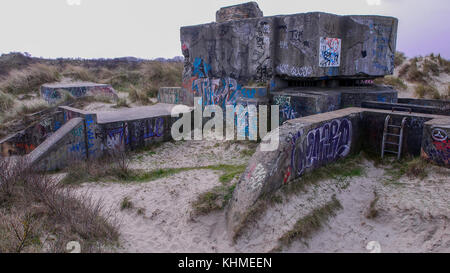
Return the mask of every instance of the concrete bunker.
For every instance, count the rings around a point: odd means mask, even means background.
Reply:
[[[75,98],[79,98],[87,96],[100,96],[109,97],[117,101],[118,97],[116,92],[111,85],[105,84],[101,84],[89,82],[71,82],[69,83],[56,83],[46,84],[42,85],[40,91],[42,98],[46,100],[50,104],[54,104],[59,102],[64,99],[65,94],[72,96]]]

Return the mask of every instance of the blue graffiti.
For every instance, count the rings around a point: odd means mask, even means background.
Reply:
[[[347,119],[340,120],[334,120],[308,132],[303,139],[303,141],[298,141],[303,135],[302,131],[295,134],[291,134],[290,137],[292,147],[291,154],[291,168],[297,176],[303,175],[306,169],[316,167],[336,160],[346,156],[350,153],[352,137],[352,123]]]
[[[146,139],[156,137],[161,137],[163,134],[164,119],[163,118],[159,118],[155,120],[154,119],[154,124],[152,124],[152,121],[147,121],[147,133],[144,134],[144,139]]]
[[[202,60],[201,58],[195,58],[193,65],[194,67],[193,72],[193,76],[197,76],[200,78],[207,78],[211,69],[210,65]]]
[[[62,125],[61,122],[57,121],[55,121],[54,128],[54,130],[55,132],[60,129]]]
[[[377,97],[377,101],[382,102],[387,102],[387,97],[382,95],[378,95]]]

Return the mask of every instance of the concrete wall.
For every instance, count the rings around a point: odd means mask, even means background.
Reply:
[[[186,105],[193,106],[193,100],[194,102],[193,94],[191,93],[183,92],[183,89],[180,87],[161,87],[158,92],[158,97],[157,95],[158,102],[162,103],[173,104],[182,104]]]
[[[400,124],[403,118],[408,117],[404,134],[403,154],[420,155],[421,150],[423,157],[443,166],[450,167],[450,145],[448,141],[448,135],[450,131],[450,118],[443,116],[412,113],[392,113],[391,111],[375,110],[360,108],[348,108],[336,111],[287,121],[279,129],[279,137],[280,143],[276,151],[261,151],[261,145],[268,143],[274,132],[272,132],[264,139],[251,159],[248,167],[239,180],[227,211],[227,221],[230,232],[235,233],[258,199],[262,196],[269,195],[287,183],[301,183],[295,180],[310,171],[362,150],[369,151],[381,154],[381,146],[385,119],[387,115],[391,115],[393,124]]]
[[[299,14],[248,19],[184,27],[181,28],[181,43],[186,65],[182,76],[185,89],[192,91],[192,85],[209,85],[215,95],[236,91],[250,81],[268,83],[274,78],[299,79],[309,78],[322,79],[341,77],[353,77],[368,78],[393,74],[398,20],[392,17],[370,16],[341,16],[325,13],[316,12]]]
[[[362,109],[349,108],[325,114],[316,115],[289,121],[279,128],[280,136],[280,143],[277,150],[269,152],[261,151],[261,145],[252,158],[248,167],[241,177],[234,192],[227,214],[228,226],[233,233],[259,197],[265,194],[269,194],[289,182],[316,168],[323,166],[360,150],[360,130],[362,118]],[[266,143],[273,131],[261,142]]]
[[[95,135],[96,138],[100,139],[100,147],[103,152],[112,154],[119,151],[127,151],[134,150],[145,147],[153,143],[171,140],[170,130],[172,122],[172,118],[169,116],[159,116],[161,117],[156,117],[132,121],[101,124],[99,125],[98,130]]]
[[[31,165],[33,165],[35,170],[57,170],[66,167],[71,162],[85,159],[85,155],[83,153],[83,148],[86,144],[85,139],[84,122],[82,118],[74,118],[68,122],[52,135],[48,138],[38,147],[30,153],[27,157]]]
[[[60,102],[64,97],[64,92],[70,93],[73,97],[78,98],[86,96],[97,96],[97,95],[110,97],[114,99],[118,98],[116,91],[109,85],[104,84],[84,83],[80,83],[78,84],[48,84],[41,86],[41,97],[45,100],[50,104],[54,104]]]
[[[44,116],[37,122],[21,131],[11,135],[5,138],[0,141],[0,156],[4,157],[16,155],[24,155],[29,153],[32,151],[42,143],[62,126],[65,122],[61,111],[57,111],[49,115]]]
[[[364,101],[369,100],[387,102],[397,102],[397,91],[379,86],[371,86],[369,87],[347,87],[325,88],[291,88],[271,93],[272,100],[273,104],[280,106],[280,124],[282,124],[287,120],[323,113],[329,112],[348,107],[360,107]]]
[[[361,128],[362,134],[362,146],[364,150],[381,156],[381,146],[383,135],[386,116],[391,115],[391,124],[400,126],[404,117],[408,118],[406,124],[404,131],[404,136],[402,150],[403,155],[420,156],[425,122],[426,122],[434,118],[431,116],[424,116],[415,113],[411,114],[400,112],[393,113],[389,111],[372,112],[366,109],[364,113],[364,121]],[[397,142],[397,139],[391,139],[391,142]],[[395,151],[398,147],[390,147]],[[398,129],[396,133],[400,133]]]
[[[127,121],[122,121],[99,123],[97,114],[84,111],[66,106],[61,106],[59,112],[64,125],[52,135],[46,138],[29,156],[37,167],[42,170],[53,170],[63,168],[72,161],[99,158],[106,155],[113,155],[119,152],[129,151],[139,149],[157,142],[168,141],[172,140],[170,131],[172,125],[178,118],[173,118],[166,112],[160,115],[150,115],[150,117],[133,120],[126,120],[125,115],[123,118]]]
[[[376,102],[378,101],[367,101],[363,102],[361,106],[365,108],[381,109],[388,110],[402,111],[420,113],[430,114],[443,115],[450,115],[450,110],[443,107],[430,105],[428,106],[416,104],[413,99],[410,104],[402,103]],[[450,103],[446,103],[449,105],[450,107]]]
[[[431,107],[438,109],[440,110],[435,113],[435,114],[444,115],[450,115],[450,101],[448,100],[436,100],[422,99],[418,99],[400,98],[399,100],[398,98],[398,103],[413,105],[411,107],[418,105],[420,106]]]
[[[422,157],[435,163],[439,165],[444,166],[450,167],[450,141],[449,137],[450,133],[450,123],[444,119],[438,120],[432,120],[425,123],[421,149]]]

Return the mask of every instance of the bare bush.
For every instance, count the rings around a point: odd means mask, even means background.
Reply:
[[[100,251],[102,246],[116,242],[119,236],[117,223],[111,212],[105,210],[101,201],[96,202],[88,195],[75,195],[71,188],[64,187],[54,179],[49,176],[32,172],[25,160],[19,159],[15,161],[2,159],[0,163],[0,212],[5,219],[9,219],[0,229],[4,235],[0,238],[0,252],[31,252],[35,249],[42,251],[64,252],[66,244],[70,241],[78,241],[82,246],[82,252]],[[44,244],[38,239],[51,234],[57,239],[50,243],[48,249],[44,249]]]

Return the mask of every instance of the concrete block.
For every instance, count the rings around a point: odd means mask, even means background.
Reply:
[[[42,98],[50,104],[54,104],[60,102],[64,97],[64,92],[66,92],[72,96],[76,98],[87,96],[106,96],[116,100],[118,96],[115,90],[109,85],[105,84],[101,84],[86,82],[77,82],[75,83],[58,83],[46,84],[42,85],[40,90]]]
[[[216,23],[220,23],[228,21],[243,19],[263,17],[263,12],[259,8],[258,4],[255,2],[250,2],[242,4],[221,8],[216,14]]]

